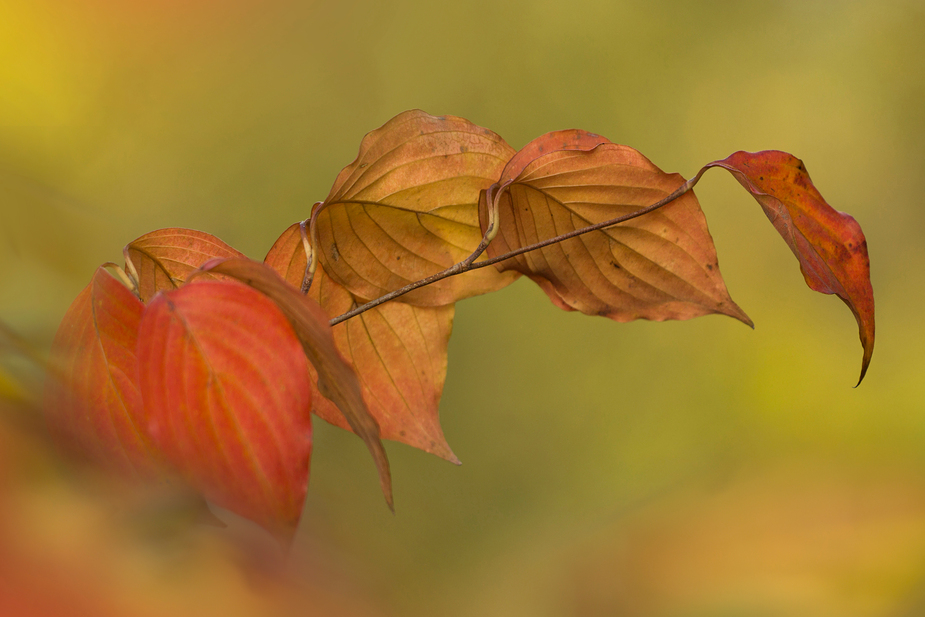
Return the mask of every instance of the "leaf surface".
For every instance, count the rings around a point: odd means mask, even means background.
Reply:
[[[447,370],[447,350],[454,312],[453,305],[438,307],[419,307],[392,300],[332,327],[336,346],[359,377],[363,396],[370,413],[378,421],[382,438],[401,442],[457,463],[457,459],[446,442],[438,417],[438,409]],[[301,285],[307,260],[302,245],[298,223],[283,232],[264,261],[295,287]],[[336,316],[354,308],[358,303],[346,289],[329,277],[322,267],[318,266],[308,295],[317,301],[326,314]],[[349,430],[349,425],[333,403],[325,399],[316,399],[313,412],[330,423]]]
[[[799,261],[801,270],[808,286],[817,292],[836,295],[846,303],[856,318],[863,350],[862,366],[859,382],[864,378],[872,356],[875,336],[874,301],[866,239],[859,224],[850,215],[834,210],[823,198],[812,182],[801,160],[786,152],[770,151],[751,153],[740,151],[725,159],[708,164],[704,168],[721,167],[730,171],[743,187],[752,194]]]
[[[455,116],[432,116],[416,109],[400,114],[363,139],[357,159],[340,172],[330,192],[314,218],[312,236],[325,270],[335,282],[345,287],[356,299],[370,300],[441,271],[471,255],[481,240],[477,206],[480,192],[495,181],[514,152],[497,134]],[[517,275],[486,268],[446,279],[403,296],[403,302],[423,306],[439,306],[504,287],[515,279]]]
[[[729,296],[719,270],[715,248],[697,199],[690,191],[657,211],[612,227],[589,233],[499,262],[496,268],[521,272],[536,281],[559,308],[608,317],[617,321],[685,319],[712,313],[726,314],[751,325],[751,321]],[[498,208],[500,231],[487,250],[492,257],[597,223],[635,212],[668,196],[685,182],[678,174],[665,174],[637,151],[583,132],[561,131],[538,138],[523,150],[534,158],[517,154],[502,175],[506,183],[491,188]],[[491,205],[486,191],[480,197],[480,221],[486,229]]]
[[[533,140],[516,153],[505,166],[501,178],[497,184],[502,187],[515,181],[523,172],[526,167],[534,163],[536,159],[544,155],[562,151],[588,151],[603,143],[612,143],[607,138],[579,129],[568,129],[548,133],[540,138]]]
[[[194,230],[181,228],[165,228],[145,234],[127,245],[123,251],[126,263],[126,269],[136,280],[140,297],[145,302],[149,301],[157,291],[178,288],[185,280],[188,275],[210,259],[221,258],[244,257],[241,253],[211,234]]]
[[[307,361],[291,325],[275,304],[261,293],[235,282],[202,280],[158,295],[150,302],[141,321],[138,344],[141,389],[149,434],[171,463],[211,501],[255,521],[285,540],[290,539],[300,515],[307,488],[312,439],[310,411],[311,397]]]
[[[353,430],[364,442],[372,455],[379,474],[380,485],[389,507],[393,509],[391,478],[388,459],[380,437],[379,425],[366,407],[357,375],[337,350],[327,316],[317,302],[301,293],[267,265],[245,258],[225,259],[203,265],[203,270],[226,275],[247,284],[263,294],[275,304],[292,325],[305,353],[316,371],[318,391],[326,398],[335,403]]]
[[[63,446],[105,468],[115,470],[124,476],[153,481],[157,476],[161,458],[144,430],[142,401],[138,383],[136,343],[144,306],[132,292],[101,267],[95,273],[90,283],[75,299],[62,320],[52,346],[51,357],[52,368],[44,404],[47,421],[52,432]]]

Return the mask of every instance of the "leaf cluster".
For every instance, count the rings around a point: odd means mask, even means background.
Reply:
[[[357,158],[339,173],[327,197],[314,205],[308,218],[285,229],[261,263],[250,259],[208,233],[178,228],[155,230],[127,244],[122,268],[111,264],[122,283],[101,267],[64,317],[54,343],[55,376],[44,404],[51,427],[66,450],[137,482],[187,482],[210,501],[256,521],[287,541],[299,519],[309,477],[312,413],[361,437],[373,456],[388,505],[392,505],[391,477],[382,439],[397,440],[457,463],[439,425],[438,406],[446,374],[448,344],[456,301],[504,288],[522,275],[534,280],[557,307],[619,321],[687,319],[716,312],[752,324],[727,291],[706,221],[692,189],[709,167],[724,167],[754,197],[797,258],[809,288],[842,298],[857,318],[863,350],[861,379],[868,368],[874,344],[874,309],[865,236],[853,218],[830,207],[815,188],[801,161],[784,151],[740,152],[706,165],[690,180],[660,170],[638,151],[580,129],[547,133],[515,152],[499,135],[461,118],[409,110],[364,137]]]

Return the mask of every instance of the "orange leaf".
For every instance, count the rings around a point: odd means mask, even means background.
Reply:
[[[140,383],[149,433],[171,463],[211,501],[257,522],[285,540],[289,540],[298,522],[306,492],[311,448],[311,390],[307,377],[307,362],[291,325],[271,300],[245,285],[224,281],[201,281],[158,295],[149,303],[141,322],[138,344]]]
[[[710,163],[703,168],[721,167],[730,171],[744,188],[755,197],[774,226],[787,243],[799,261],[801,270],[808,286],[818,292],[838,295],[848,306],[856,317],[863,349],[862,367],[859,382],[864,378],[872,356],[875,337],[874,302],[866,240],[858,223],[850,215],[834,210],[823,198],[813,184],[801,160],[786,152],[770,151],[751,153],[740,151],[723,160]]]
[[[525,168],[531,164],[538,158],[544,155],[560,151],[588,151],[603,143],[612,143],[608,139],[596,134],[579,129],[569,129],[552,132],[532,141],[525,146],[513,156],[504,168],[501,179],[496,183],[502,187],[515,181]]]
[[[457,463],[457,459],[447,444],[439,423],[438,408],[446,374],[447,349],[455,307],[419,307],[392,300],[333,327],[334,339],[338,349],[358,375],[369,412],[378,421],[382,438],[401,442]],[[285,231],[270,250],[265,261],[295,286],[301,285],[307,260],[302,245],[298,223]],[[346,289],[337,283],[319,265],[309,294],[330,315],[339,315],[355,307],[357,302]],[[342,414],[328,400],[315,400],[313,412],[330,423],[350,430]]]
[[[45,414],[51,430],[66,449],[85,457],[106,469],[114,469],[126,476],[149,480],[157,477],[160,457],[144,431],[142,405],[137,373],[136,342],[144,306],[133,293],[101,267],[95,273],[90,283],[76,298],[62,320],[52,347],[51,358],[52,373],[44,402]]]
[[[381,488],[389,506],[393,508],[391,480],[388,459],[380,438],[379,426],[366,407],[356,374],[337,350],[327,316],[316,301],[304,295],[265,264],[244,258],[217,261],[204,265],[203,271],[219,273],[240,280],[263,294],[275,304],[292,325],[306,355],[316,370],[318,391],[325,397],[335,403],[353,430],[364,442],[372,455],[379,474]]]
[[[177,288],[185,281],[187,276],[207,261],[214,258],[244,257],[242,254],[219,239],[207,233],[183,228],[167,228],[151,232],[140,237],[127,245],[123,250],[127,270],[136,281],[140,297],[145,303],[152,298],[157,291]]]
[[[499,262],[498,269],[519,271],[536,281],[559,308],[606,316],[617,321],[685,319],[712,313],[726,314],[751,325],[751,321],[729,296],[719,271],[715,249],[699,204],[691,191],[655,212],[606,229],[595,231]],[[528,161],[518,153],[501,176],[510,180],[480,195],[480,218],[485,229],[491,212],[487,196],[492,194],[498,208],[500,230],[487,251],[493,257],[593,224],[637,211],[668,196],[685,182],[678,174],[665,174],[637,151],[582,132],[562,131],[541,136],[523,150],[537,155]]]
[[[357,159],[341,171],[313,223],[313,238],[322,263],[331,278],[360,300],[371,300],[447,268],[469,256],[481,241],[477,207],[479,192],[494,182],[514,152],[497,134],[455,116],[435,117],[418,110],[402,113],[363,139]],[[517,276],[486,268],[428,285],[403,296],[403,302],[423,306],[438,306],[505,287]]]

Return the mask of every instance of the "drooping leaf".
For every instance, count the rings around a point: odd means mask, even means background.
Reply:
[[[170,462],[210,500],[264,526],[283,539],[289,539],[299,519],[307,487],[312,440],[310,412],[311,398],[307,361],[291,325],[272,301],[253,289],[235,282],[203,280],[160,294],[149,303],[140,324],[138,343],[140,382],[148,433]]]
[[[106,469],[116,470],[123,475],[147,481],[157,478],[161,458],[144,430],[142,402],[138,381],[136,343],[144,306],[133,293],[101,267],[95,273],[90,283],[76,298],[62,320],[52,346],[51,367],[44,405],[46,418],[51,431],[65,448],[90,460]]]
[[[866,240],[858,223],[850,215],[834,210],[823,198],[813,184],[801,160],[786,152],[770,151],[751,153],[740,151],[725,159],[708,164],[704,168],[721,167],[730,171],[743,187],[755,197],[774,226],[799,260],[801,270],[808,286],[818,292],[837,295],[846,303],[856,317],[863,349],[862,367],[859,382],[864,378],[872,356],[875,336],[874,302]]]
[[[750,320],[729,296],[719,271],[715,249],[701,209],[692,191],[661,209],[619,225],[592,232],[497,263],[498,269],[519,271],[536,281],[559,308],[608,317],[617,321],[684,319],[712,313],[726,314],[751,325]],[[544,135],[523,150],[537,155],[527,162],[519,155],[512,160],[513,171],[505,170],[502,175],[513,179],[492,189],[492,197],[497,202],[500,230],[487,252],[493,257],[593,224],[637,211],[668,196],[685,182],[678,174],[665,174],[636,150],[585,134],[568,131]],[[488,192],[481,193],[480,218],[484,230],[489,214]]]
[[[313,224],[313,237],[323,266],[333,280],[347,289],[357,299],[370,300],[438,272],[468,257],[481,241],[477,207],[479,192],[495,181],[514,152],[497,134],[455,116],[436,117],[417,110],[400,114],[364,138],[357,159],[341,171]],[[406,303],[424,306],[442,306],[466,297],[497,290],[512,282],[518,275],[485,268],[417,289],[402,298]]]
[[[453,305],[438,307],[419,307],[392,300],[333,327],[333,336],[338,349],[358,375],[364,399],[371,414],[378,422],[382,438],[402,442],[454,462],[458,462],[445,440],[438,416],[439,402],[446,376],[448,344],[454,312]],[[264,261],[294,286],[301,285],[307,260],[302,245],[298,223],[283,232]],[[309,293],[329,316],[341,315],[358,304],[348,291],[330,278],[322,267],[318,266]],[[333,403],[325,399],[315,399],[313,412],[330,423],[349,430],[349,425]]]
[[[379,474],[380,485],[389,507],[393,507],[391,480],[388,458],[381,441],[379,426],[366,407],[359,382],[355,372],[337,350],[327,316],[316,301],[304,295],[265,264],[244,258],[237,258],[206,263],[202,270],[225,275],[241,281],[262,293],[275,304],[292,325],[306,355],[315,369],[318,389],[323,396],[334,402],[355,433],[363,440],[372,455]]]
[[[207,261],[214,258],[244,257],[242,254],[221,240],[207,233],[183,228],[165,228],[145,234],[127,245],[123,250],[127,270],[131,276],[136,277],[140,296],[144,302],[150,300],[157,291],[177,288],[185,281],[187,276]]]

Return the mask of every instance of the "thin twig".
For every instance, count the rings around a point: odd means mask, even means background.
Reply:
[[[701,169],[697,175],[686,182],[668,196],[656,203],[626,215],[578,229],[492,258],[477,262],[473,262],[487,247],[486,238],[489,232],[487,230],[482,242],[473,254],[443,271],[420,280],[366,303],[330,320],[330,325],[333,326],[373,308],[419,288],[446,278],[484,267],[588,233],[610,227],[647,214],[664,206],[685,194],[698,182],[705,169]]]

